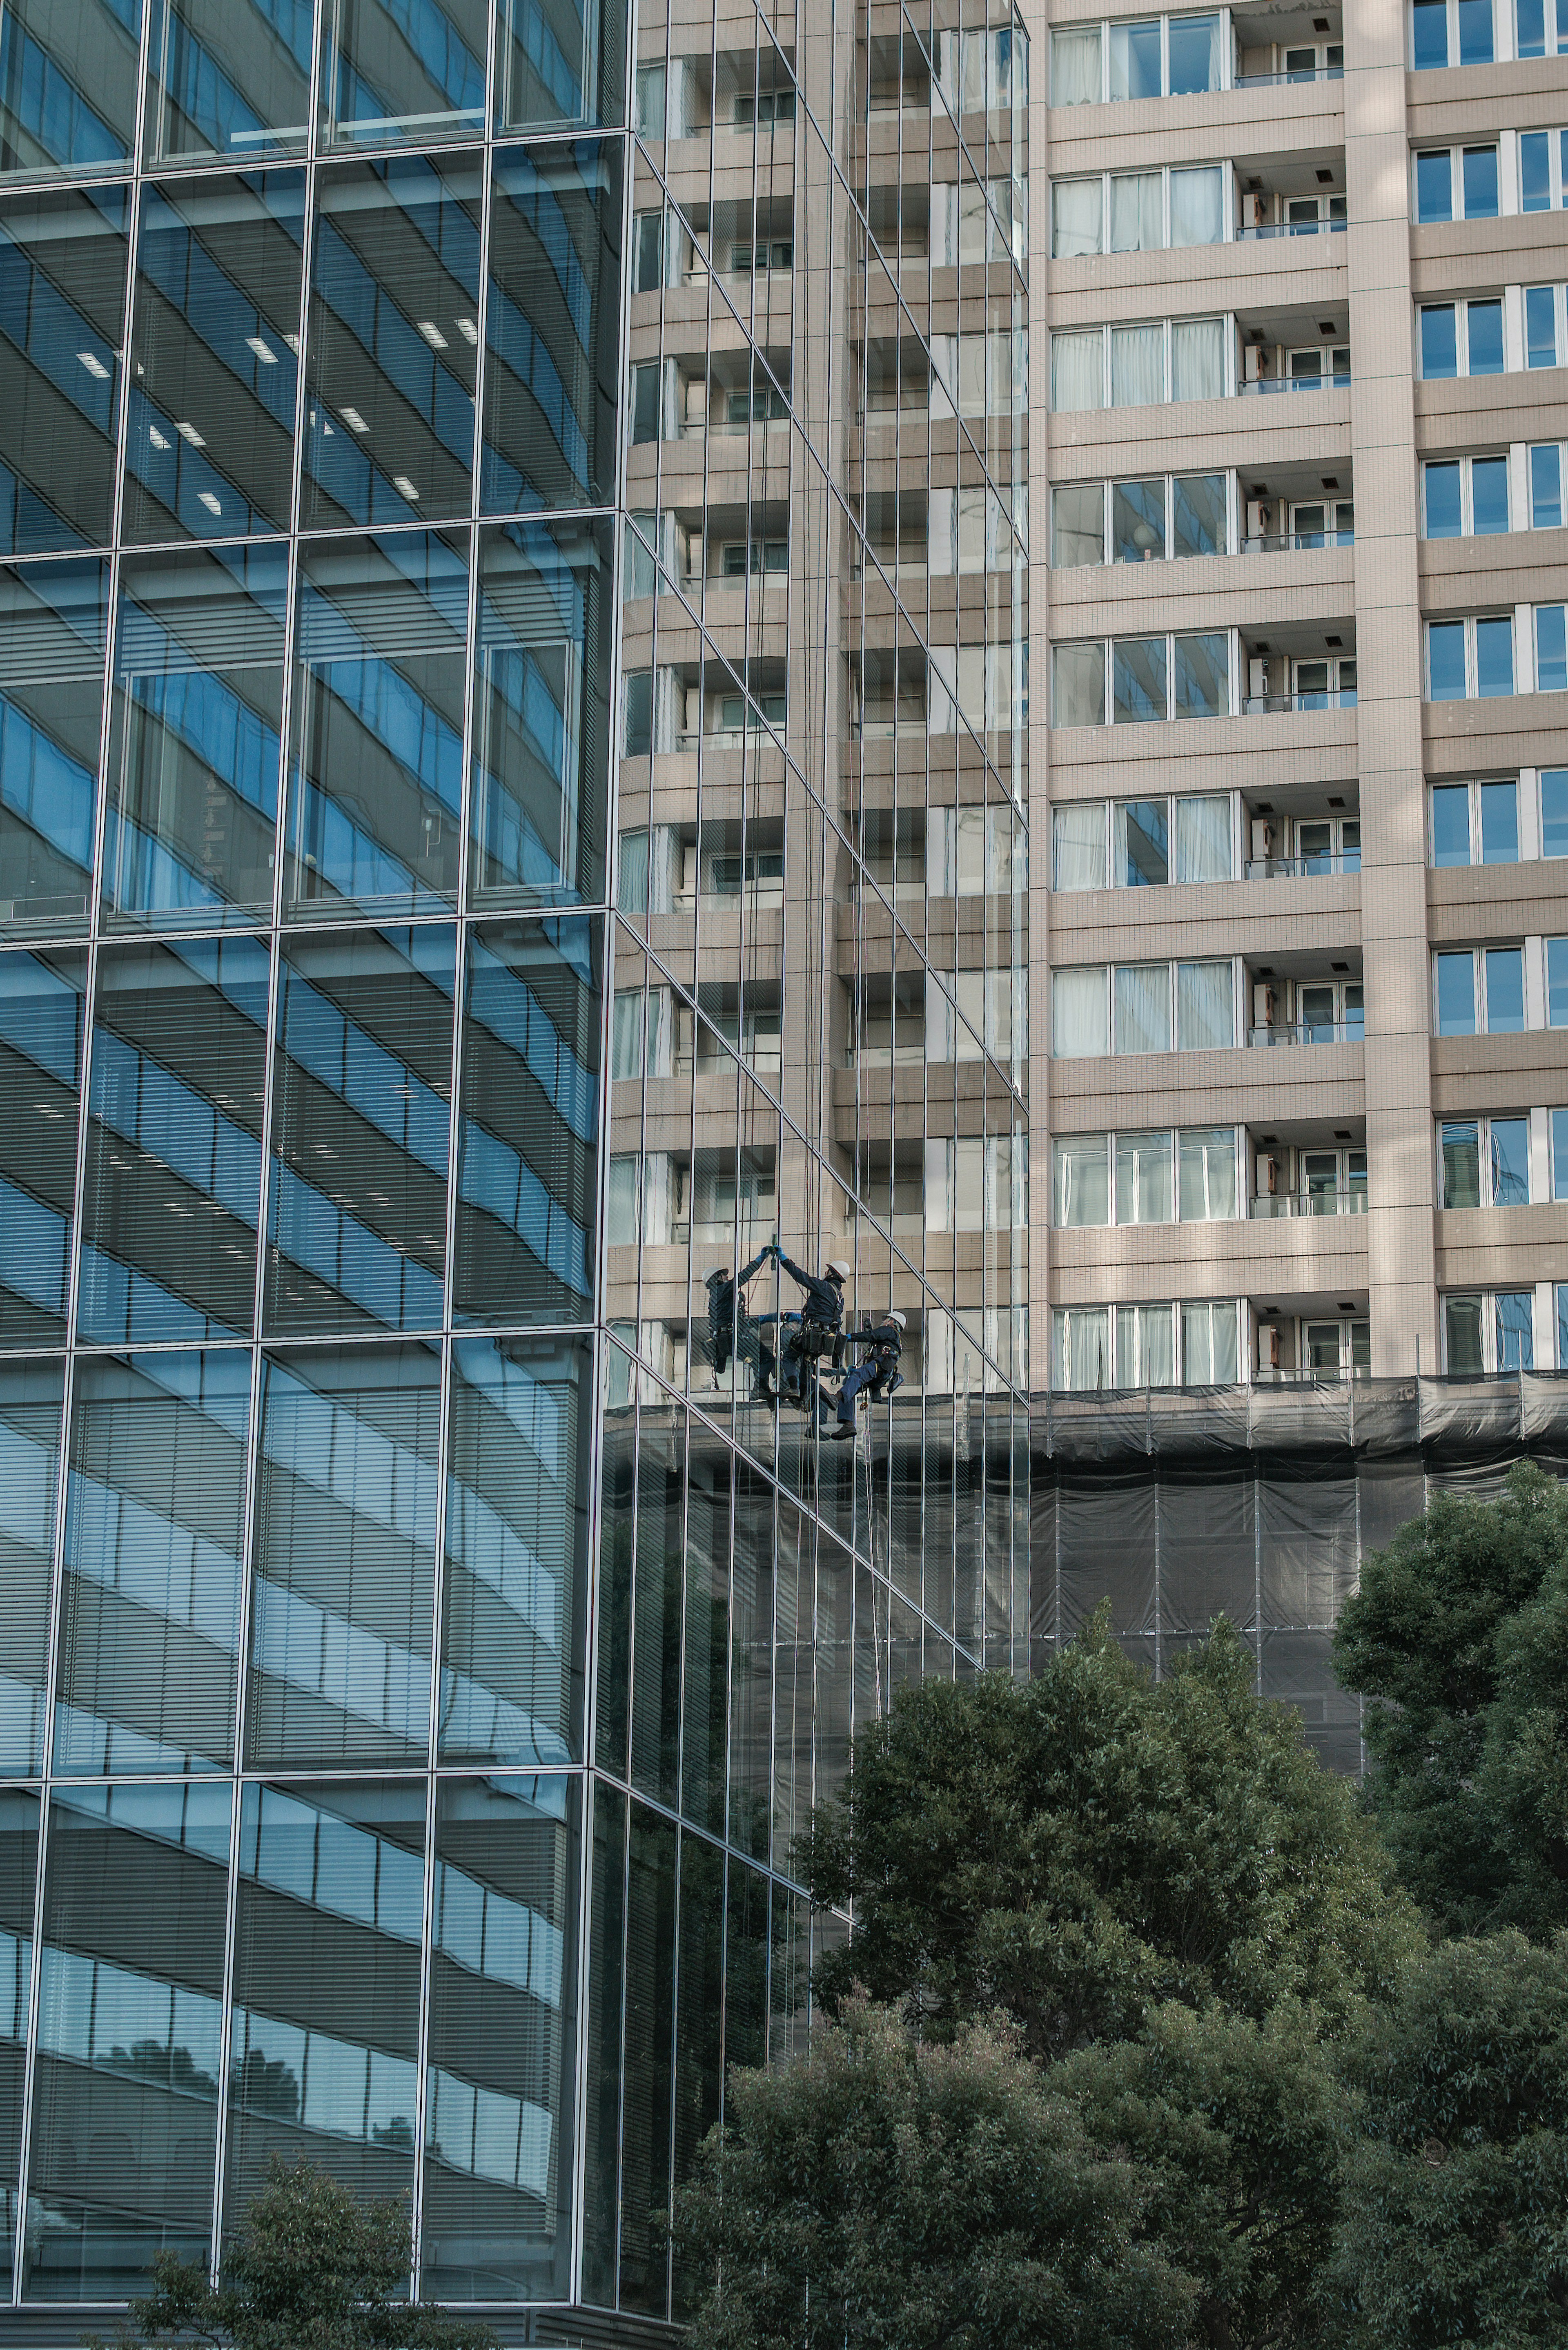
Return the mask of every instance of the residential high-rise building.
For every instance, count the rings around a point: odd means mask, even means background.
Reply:
[[[5,0],[0,13],[0,2342],[63,2341],[143,2285],[158,2251],[215,2260],[275,2153],[308,2155],[363,2192],[410,2197],[420,2290],[492,2309],[505,2339],[632,2340],[684,2305],[659,2221],[723,2097],[723,2069],[797,2043],[814,1938],[791,1842],[899,1679],[1028,1659],[1026,40],[1007,0],[926,7],[519,0]],[[903,1314],[901,1387],[862,1396],[854,1441],[757,1391],[829,1260],[844,1263],[850,1318]]]

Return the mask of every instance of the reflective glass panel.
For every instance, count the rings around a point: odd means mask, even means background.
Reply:
[[[601,941],[597,920],[566,918],[479,931],[469,942],[461,1101],[453,1313],[468,1322],[580,1322],[592,1316],[600,1038]]]
[[[1444,1299],[1447,1369],[1451,1377],[1480,1377],[1483,1371],[1481,1336],[1482,1299],[1478,1295],[1449,1295]]]
[[[23,2106],[24,2072],[32,1963],[38,1817],[37,1796],[21,1789],[0,1790],[0,2209],[8,2223],[0,2232],[0,2281],[8,2293],[11,2286]]]
[[[1480,1170],[1479,1123],[1474,1119],[1444,1121],[1440,1129],[1443,1188],[1442,1206],[1446,1209],[1475,1208],[1480,1204]]]
[[[1516,783],[1510,781],[1481,784],[1479,790],[1481,863],[1518,861],[1519,845]]]
[[[1423,467],[1425,534],[1429,538],[1458,536],[1462,534],[1461,467],[1459,461],[1428,462]]]
[[[1171,552],[1179,556],[1224,553],[1229,546],[1228,493],[1225,474],[1217,473],[1175,477],[1172,485],[1173,537]]]
[[[1449,150],[1418,154],[1416,159],[1417,219],[1418,223],[1447,222],[1452,218],[1451,163]]]
[[[1544,857],[1568,856],[1568,769],[1544,769],[1541,775],[1542,851]]]
[[[1162,82],[1160,19],[1157,16],[1141,22],[1113,24],[1109,28],[1109,99],[1116,99],[1160,97]]]
[[[1501,300],[1471,301],[1467,305],[1468,372],[1472,376],[1503,373],[1504,369]]]
[[[197,1783],[56,1791],[50,1810],[24,2292],[30,2301],[104,2302],[146,2288],[158,2252],[205,2260],[211,2230],[232,1795],[228,1786]]]
[[[1525,290],[1525,341],[1527,368],[1552,368],[1557,362],[1557,290],[1553,286],[1529,286]]]
[[[1467,691],[1465,628],[1463,621],[1430,622],[1428,631],[1428,696],[1433,702],[1464,698]]]
[[[1485,950],[1487,1025],[1488,1034],[1514,1033],[1524,1028],[1523,969],[1522,950],[1515,946]]]
[[[1514,688],[1512,616],[1480,618],[1476,622],[1477,693],[1482,697],[1512,694]]]
[[[1491,62],[1493,56],[1493,0],[1457,0],[1459,36],[1459,62],[1461,66]]]
[[[1451,304],[1423,307],[1420,315],[1421,375],[1427,380],[1453,378],[1458,374],[1455,307]]]
[[[108,566],[90,560],[22,566],[0,573],[0,935],[45,931],[67,926],[85,927],[92,858],[107,622]]]
[[[318,177],[309,330],[303,517],[307,525],[368,524],[466,514],[470,504],[479,293],[481,187],[477,162],[396,159],[327,170]]]
[[[1062,486],[1053,490],[1053,559],[1056,567],[1099,564],[1105,560],[1105,485],[1094,483]]]
[[[0,1363],[0,1776],[36,1775],[42,1767],[43,1719],[63,1386],[63,1363]],[[0,1796],[0,2051],[16,2035],[6,2025],[15,1951],[4,1931],[14,1923],[5,1899],[5,1799]],[[4,2147],[5,2056],[0,2053],[0,2148]]]
[[[1476,536],[1504,532],[1510,528],[1507,458],[1477,458],[1472,461],[1471,473],[1473,528]]]
[[[1113,809],[1116,862],[1115,882],[1119,886],[1132,887],[1163,885],[1169,880],[1169,843],[1168,802],[1164,799],[1116,803]]]
[[[1230,709],[1230,639],[1225,632],[1207,632],[1199,634],[1175,636],[1172,640],[1171,714],[1175,717],[1229,715]]]
[[[621,119],[624,102],[621,17],[617,7],[603,10],[582,0],[499,0],[494,101],[496,128],[505,130],[598,121],[612,123]],[[682,136],[682,122],[667,119],[668,136]],[[669,116],[684,109],[678,97]]]
[[[306,140],[313,21],[311,0],[155,0],[147,134],[150,154],[158,161],[205,155],[248,162],[279,151],[300,151]]]
[[[1529,1152],[1529,1121],[1526,1117],[1493,1118],[1490,1122],[1490,1194],[1493,1206],[1528,1206],[1530,1199]]]
[[[1115,483],[1112,493],[1112,556],[1116,562],[1133,562],[1160,558],[1166,554],[1166,487],[1163,476],[1147,480]]]
[[[1168,94],[1189,94],[1218,89],[1221,87],[1223,19],[1218,15],[1171,17],[1168,27],[1169,62]]]
[[[257,1472],[248,1719],[249,1759],[327,1767],[423,1760],[428,1750],[440,1410],[440,1356],[429,1347],[310,1350],[266,1360],[263,1373],[261,1452]]]
[[[141,0],[80,0],[67,8],[47,0],[9,0],[0,36],[0,171],[34,175],[53,170],[75,174],[111,168],[130,156],[135,139],[137,64],[142,18]]]
[[[1530,478],[1532,506],[1532,528],[1560,527],[1563,520],[1563,480],[1561,460],[1561,443],[1544,443],[1532,447],[1530,453]]]
[[[83,1249],[78,1303],[78,1330],[84,1338],[112,1344],[246,1335],[252,1323],[260,1175],[268,974],[267,950],[249,938],[104,951],[99,967],[83,1200]]]
[[[73,1409],[56,1690],[54,1769],[80,1773],[197,1772],[229,1765],[233,1753],[250,1371],[245,1351],[86,1358],[78,1367]]]
[[[1495,1299],[1497,1368],[1501,1374],[1533,1368],[1533,1292],[1526,1291],[1498,1294]]]
[[[1443,68],[1448,66],[1448,0],[1413,0],[1413,65],[1416,69]]]
[[[441,1315],[450,1118],[454,941],[449,927],[373,931],[293,941],[285,953],[280,979],[265,1310],[273,1329],[337,1330],[370,1326],[439,1327]]]
[[[127,262],[127,201],[122,188],[92,192],[33,193],[0,203],[0,553],[42,552],[109,542],[114,492],[114,449]],[[3,26],[6,64],[22,26],[8,9]]]
[[[1436,956],[1436,1001],[1437,1032],[1439,1035],[1476,1034],[1474,953],[1468,950],[1457,952],[1441,952]]]
[[[178,181],[143,191],[135,293],[123,535],[129,540],[230,536],[288,527],[296,392],[305,199],[303,174],[283,171],[215,180]]]
[[[273,899],[283,699],[286,557],[281,546],[129,557],[122,563],[115,642],[104,858],[105,912],[118,925],[168,927],[266,918]]]
[[[0,1222],[6,1243],[0,1275],[0,1347],[29,1347],[63,1340],[68,1292],[86,984],[85,956],[12,954],[0,958]]]
[[[341,144],[410,139],[419,142],[482,134],[485,124],[486,10],[483,0],[341,0],[327,13],[327,47],[323,61],[323,135]]]
[[[375,539],[314,543],[300,552],[286,897],[302,911],[330,913],[346,905],[373,911],[411,912],[455,900],[460,883],[463,705],[466,693],[467,561],[465,545],[441,534],[405,533]]]
[[[1167,666],[1168,640],[1163,636],[1142,639],[1118,639],[1113,641],[1113,716],[1116,723],[1140,723],[1164,719],[1167,715]]]
[[[1548,1025],[1553,1027],[1568,1026],[1568,939],[1556,938],[1546,940],[1546,972]]]

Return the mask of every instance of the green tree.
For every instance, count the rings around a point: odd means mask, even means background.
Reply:
[[[924,2036],[950,2033],[966,2019],[1003,2008],[1020,2022],[1030,2054],[1047,2058],[1098,2037],[1135,2035],[1149,2010],[1170,2000],[1260,2017],[1286,1999],[1314,2005],[1326,2030],[1388,1987],[1419,1930],[1350,1787],[1318,1766],[1292,1712],[1256,1701],[1251,1658],[1224,1621],[1158,1686],[1120,1654],[1105,1613],[1030,1684],[992,1673],[962,1687],[929,1681],[900,1690],[889,1715],[857,1736],[847,1785],[815,1814],[800,1861],[816,1903],[856,1907],[854,1942],[819,1966],[815,1987],[831,2013],[857,1981],[877,2000],[898,2002]]]
[[[301,2160],[291,2166],[274,2154],[266,2184],[250,2206],[214,2287],[204,2262],[160,2255],[152,2293],[130,2303],[130,2326],[118,2349],[138,2342],[162,2350],[187,2350],[192,2340],[244,2350],[492,2350],[496,2338],[489,2327],[403,2298],[410,2264],[410,2219],[402,2201],[360,2202],[329,2174]]]
[[[1349,2046],[1345,2069],[1355,2097],[1355,2135],[1343,2178],[1343,2214],[1327,2284],[1343,2319],[1339,2337],[1366,2350],[1437,2350],[1438,2345],[1482,2344],[1494,2350],[1568,2336],[1568,1936],[1543,1949],[1511,1930],[1491,1938],[1443,1943],[1411,1971],[1393,2002]]]
[[[676,2237],[683,2263],[710,2282],[689,2329],[692,2350],[1034,2350],[1042,2343],[1072,2344],[1075,2350],[1173,2350],[1187,2339],[1192,2288],[1150,2245],[1136,2240],[1143,2190],[1137,2168],[1093,2145],[1005,2027],[971,2022],[945,2043],[921,2043],[894,2012],[852,1998],[843,2003],[841,2025],[818,2027],[806,2058],[778,2072],[732,2073],[723,2128],[706,2138],[696,2178],[677,2196]]]
[[[1405,1883],[1443,1932],[1474,1933],[1510,1924],[1540,1937],[1568,1924],[1568,1487],[1527,1462],[1511,1471],[1501,1498],[1489,1504],[1442,1493],[1383,1551],[1364,1562],[1360,1591],[1342,1614],[1334,1649],[1341,1682],[1369,1698],[1365,1731],[1376,1762],[1366,1796]]]

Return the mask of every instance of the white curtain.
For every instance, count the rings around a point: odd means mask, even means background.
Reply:
[[[1053,256],[1065,258],[1098,254],[1101,249],[1102,207],[1102,181],[1097,176],[1090,180],[1056,182],[1053,187]]]
[[[1175,878],[1177,881],[1208,882],[1231,879],[1232,814],[1228,795],[1208,795],[1199,797],[1179,798],[1176,805]]]
[[[1053,562],[1056,568],[1101,564],[1105,559],[1105,490],[1102,483],[1064,484],[1053,490]]]
[[[607,1209],[606,1237],[609,1246],[635,1246],[639,1237],[639,1201],[640,1158],[635,1154],[614,1154],[609,1162]]]
[[[1106,834],[1104,804],[1096,801],[1079,806],[1061,806],[1054,811],[1054,886],[1059,891],[1105,888],[1106,884]]]
[[[952,1147],[951,1229],[961,1232],[981,1231],[984,1225],[985,1139],[979,1137],[957,1138]]]
[[[1183,1380],[1189,1386],[1232,1384],[1238,1378],[1237,1310],[1231,1299],[1182,1305]]]
[[[1055,32],[1052,37],[1052,69],[1050,100],[1054,107],[1100,102],[1102,95],[1101,36],[1098,26],[1087,28]]]
[[[1102,1226],[1108,1222],[1108,1138],[1105,1134],[1058,1138],[1054,1142],[1054,1196],[1053,1219],[1058,1228]]]
[[[1052,400],[1054,409],[1062,413],[1101,409],[1105,404],[1104,378],[1104,338],[1099,328],[1083,332],[1052,334]]]
[[[1225,394],[1225,322],[1221,317],[1175,321],[1172,329],[1172,399],[1179,400],[1216,398]]]
[[[1117,965],[1116,971],[1116,1050],[1117,1054],[1168,1053],[1171,1046],[1170,998],[1170,974],[1168,963]]]
[[[961,1061],[981,1058],[985,1020],[985,973],[979,970],[961,970],[955,975],[955,987],[961,1020],[956,1028],[954,1058]]]
[[[1173,1220],[1173,1176],[1170,1130],[1158,1130],[1116,1134],[1116,1194],[1117,1224],[1164,1223]]]
[[[1060,1058],[1106,1055],[1110,1047],[1106,967],[1096,966],[1057,970],[1053,976],[1053,1052]]]
[[[1160,323],[1113,328],[1111,336],[1111,406],[1155,404],[1165,400],[1164,360],[1165,329]]]
[[[639,1078],[643,1073],[644,1020],[645,1000],[642,989],[616,991],[613,1002],[610,1075],[614,1082]]]
[[[1230,1048],[1234,1043],[1233,966],[1229,959],[1178,964],[1178,1050]]]
[[[1168,1305],[1120,1307],[1117,1311],[1117,1384],[1121,1387],[1168,1387],[1174,1383],[1174,1308]]]
[[[927,1139],[924,1147],[923,1214],[925,1229],[934,1232],[950,1231],[952,1210],[952,1142],[950,1139]]]
[[[1105,650],[1098,640],[1085,644],[1058,645],[1053,648],[1053,723],[1058,727],[1104,724],[1106,716]]]
[[[1183,1128],[1179,1139],[1179,1207],[1182,1221],[1228,1220],[1237,1213],[1237,1157],[1234,1128]]]
[[[1093,1390],[1111,1385],[1113,1375],[1109,1347],[1109,1309],[1106,1307],[1055,1309],[1053,1318],[1053,1385],[1059,1390]]]
[[[1114,252],[1156,251],[1164,245],[1161,173],[1158,171],[1112,176],[1110,185],[1108,251]]]
[[[1170,244],[1172,247],[1200,245],[1225,240],[1223,166],[1214,165],[1196,168],[1173,169],[1170,175]]]

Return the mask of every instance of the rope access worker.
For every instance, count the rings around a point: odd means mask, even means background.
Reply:
[[[769,1247],[780,1268],[796,1283],[804,1295],[798,1317],[779,1315],[758,1318],[790,1322],[789,1332],[782,1345],[777,1365],[771,1348],[761,1341],[762,1365],[758,1393],[766,1400],[773,1400],[770,1382],[776,1371],[781,1393],[805,1409],[811,1403],[820,1406],[825,1418],[827,1409],[809,1367],[824,1355],[832,1355],[836,1365],[841,1356],[843,1340],[844,1285],[852,1269],[845,1260],[829,1260],[820,1276],[807,1273],[782,1252],[775,1240]]]
[[[737,1297],[769,1256],[769,1245],[765,1245],[734,1280],[727,1264],[717,1265],[703,1276],[708,1295],[709,1347],[716,1387],[732,1359],[752,1363],[761,1385],[760,1344],[753,1323],[742,1296],[737,1304]]]
[[[857,1398],[868,1388],[873,1404],[892,1392],[904,1382],[898,1367],[906,1315],[894,1308],[874,1327],[867,1317],[860,1331],[852,1335],[854,1343],[864,1350],[860,1359],[845,1378],[840,1392],[834,1439],[839,1440],[854,1438],[857,1423]]]

